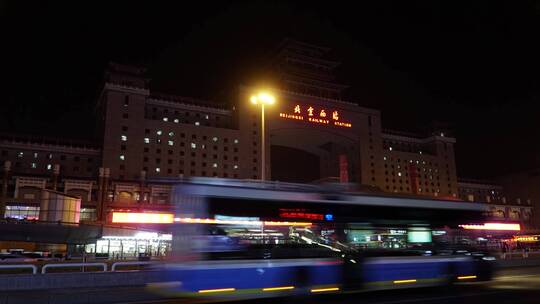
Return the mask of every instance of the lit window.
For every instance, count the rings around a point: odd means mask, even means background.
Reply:
[[[159,129],[156,133],[158,134],[156,135],[162,135],[162,131],[160,130]]]
[[[36,168],[37,166],[35,162],[31,163],[31,168]]]
[[[47,164],[47,167],[46,165],[47,170],[51,170],[52,169],[52,165],[51,164]]]
[[[389,150],[392,151],[394,149],[391,147],[389,147]]]
[[[159,167],[158,167],[154,170],[158,173],[161,171]]]
[[[218,165],[217,163],[213,163],[213,165],[212,165],[215,169],[216,167],[217,169]]]
[[[149,142],[150,144],[150,139],[147,137],[144,138],[144,143],[148,144]]]
[[[398,176],[401,177],[402,175],[402,173],[400,172],[398,172]]]
[[[238,165],[234,165],[233,167],[234,169],[238,169]]]
[[[195,124],[196,126],[200,126],[200,122],[196,121]]]
[[[38,158],[38,153],[36,152],[34,152],[33,155],[34,158]]]
[[[23,152],[18,152],[18,157],[21,158],[25,155],[24,154]]]
[[[196,148],[196,144],[195,143],[191,143],[191,148],[195,149]]]
[[[125,135],[121,135],[121,140],[123,141],[127,141],[127,136]]]
[[[174,142],[170,140],[168,141],[168,145],[173,146],[174,144]]]
[[[205,119],[209,120],[207,119],[209,119],[209,115],[205,115]]]
[[[445,136],[443,132],[441,132],[440,135],[442,137],[444,137]]]
[[[170,136],[174,136],[174,131],[173,133],[172,131],[167,134]]]
[[[179,119],[174,119],[174,123],[179,123]]]
[[[165,116],[163,119],[164,122],[167,122],[168,120],[167,116],[166,118]]]
[[[52,154],[48,154],[47,158],[48,156],[48,159],[52,159],[53,157],[53,155]]]
[[[422,151],[419,151],[419,154],[422,154]]]
[[[217,137],[213,137],[213,139],[212,139],[215,143],[216,141],[217,143],[218,139]]]
[[[201,147],[201,149],[206,149],[206,145],[204,144],[202,144]]]
[[[234,144],[238,144],[239,143],[238,139],[234,139]]]
[[[120,160],[125,160],[125,155],[121,155],[119,156]]]
[[[383,160],[386,161],[387,159],[386,155],[385,157],[384,155]]]

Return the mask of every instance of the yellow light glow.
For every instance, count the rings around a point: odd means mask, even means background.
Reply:
[[[285,286],[281,287],[277,287],[265,288],[261,289],[264,291],[275,291],[286,290],[290,290],[294,289],[294,286]]]
[[[233,288],[222,288],[220,289],[215,289],[199,290],[198,293],[207,293],[224,292],[234,291],[237,289]]]
[[[472,224],[468,225],[460,225],[460,228],[461,227],[468,230],[497,230],[516,231],[520,231],[520,224],[504,223],[483,223],[485,224],[476,225]]]
[[[329,288],[325,288],[315,289],[311,289],[312,294],[313,293],[324,292],[337,291],[341,290],[337,287],[333,287]]]
[[[261,103],[267,105],[271,105],[275,103],[275,97],[272,95],[266,92],[262,92],[258,94],[251,96],[250,101],[252,102],[250,103],[256,104]]]
[[[459,280],[475,279],[478,277],[475,275],[471,275],[469,276],[460,276],[456,278]]]
[[[401,284],[414,283],[418,281],[415,279],[409,279],[407,280],[396,280],[392,282],[395,284]]]
[[[267,93],[260,93],[258,97],[258,99],[262,102],[266,104],[273,104],[275,101],[275,97]]]
[[[514,236],[513,240],[515,241],[526,242],[535,242],[539,240],[538,237],[539,236]]]
[[[169,224],[174,222],[174,215],[170,213],[141,213],[119,212],[113,212],[112,219],[112,223],[124,223],[159,224]]]

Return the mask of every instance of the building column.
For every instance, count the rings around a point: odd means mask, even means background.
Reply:
[[[139,204],[143,202],[145,190],[146,171],[142,170],[140,174],[140,180],[139,191],[139,195],[138,202]]]
[[[58,185],[58,181],[60,166],[59,164],[54,164],[53,168],[52,185],[52,189],[55,191],[57,191]]]
[[[103,197],[104,188],[103,190],[104,184],[103,186],[104,172],[104,168],[100,167],[99,170],[98,180],[97,185],[97,197],[96,213],[97,221],[103,221],[102,217],[102,211],[104,204]]]
[[[103,168],[102,185],[102,194],[101,201],[100,220],[104,223],[106,223],[107,219],[108,199],[107,201],[109,184],[110,169],[108,168]],[[100,167],[100,171],[101,173],[101,169]]]
[[[11,162],[9,161],[5,161],[4,166],[2,182],[2,186],[0,200],[0,219],[3,219],[5,216],[6,202],[8,191],[9,173],[11,166]]]

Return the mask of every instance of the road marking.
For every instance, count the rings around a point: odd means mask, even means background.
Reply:
[[[274,291],[289,290],[294,289],[294,286],[284,286],[282,287],[276,287],[264,288],[261,290],[266,291]]]
[[[540,279],[540,275],[536,274],[532,275],[519,275],[501,276],[495,277],[494,280],[501,280],[514,278],[518,278],[535,277],[539,277]]]
[[[311,290],[312,293],[325,292],[333,291],[337,291],[341,290],[337,287],[331,287],[329,288],[312,289]]]

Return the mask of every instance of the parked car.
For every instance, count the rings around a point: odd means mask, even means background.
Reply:
[[[14,254],[8,253],[10,254],[0,254],[0,262],[5,263],[28,262],[34,262],[38,260],[36,258],[32,258],[22,255],[18,254]]]

